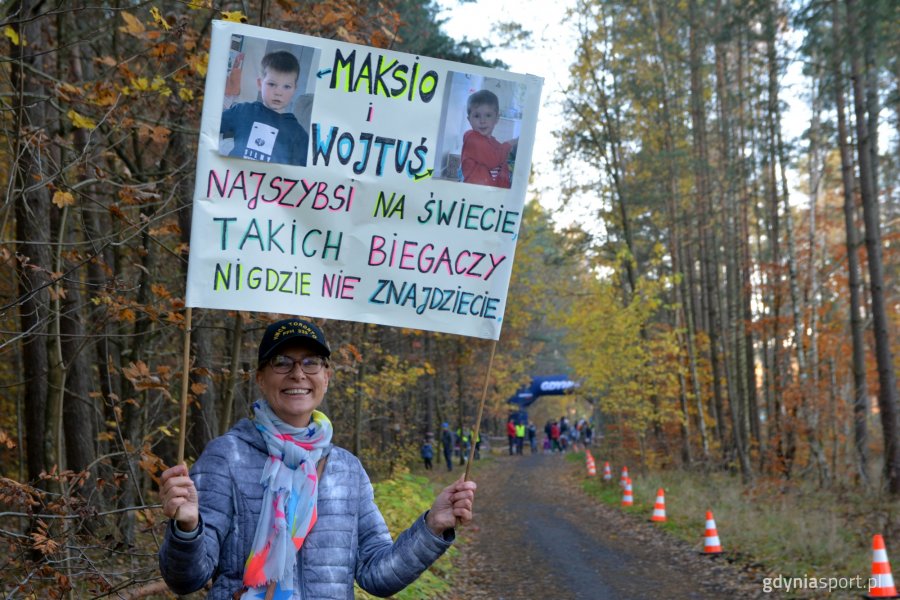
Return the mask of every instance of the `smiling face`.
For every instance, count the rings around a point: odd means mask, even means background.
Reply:
[[[318,373],[308,374],[302,371],[299,362],[295,363],[290,372],[283,374],[276,373],[269,364],[258,370],[256,375],[257,383],[272,410],[282,421],[298,428],[308,426],[313,411],[319,407],[327,390],[331,374],[330,366],[323,367]],[[289,357],[295,361],[299,361],[305,357],[318,356],[316,352],[302,345],[289,345],[278,349],[278,354]]]
[[[271,68],[267,68],[263,77],[257,80],[263,103],[266,107],[280,113],[288,108],[296,90],[298,73],[283,72]]]
[[[468,111],[468,120],[473,130],[485,136],[490,136],[499,119],[498,110],[489,104],[475,104]]]

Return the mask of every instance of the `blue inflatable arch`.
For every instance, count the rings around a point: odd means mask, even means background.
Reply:
[[[512,396],[506,402],[518,405],[520,410],[532,404],[542,396],[553,395],[562,395],[573,392],[571,391],[580,385],[577,381],[570,379],[568,375],[563,374],[561,375],[537,376],[533,377],[531,384],[527,387],[521,388]]]

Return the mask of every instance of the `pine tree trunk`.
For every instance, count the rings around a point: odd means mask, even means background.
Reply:
[[[68,468],[79,473],[93,464],[96,457],[95,444],[97,433],[95,425],[96,408],[90,394],[92,390],[90,377],[91,371],[86,344],[87,339],[81,311],[83,302],[80,279],[74,275],[67,278],[66,295],[62,303],[62,313],[60,321],[61,349],[66,361],[66,372],[63,411],[63,421],[65,437],[66,463]],[[91,477],[79,493],[89,497],[93,490],[95,478]]]
[[[17,249],[18,306],[22,344],[23,386],[27,475],[29,481],[38,483],[41,472],[50,469],[47,460],[51,436],[47,435],[48,429],[47,417],[49,357],[46,342],[49,319],[49,296],[47,287],[52,269],[49,231],[51,198],[47,186],[33,183],[45,180],[38,144],[30,142],[40,138],[25,129],[42,128],[46,126],[45,104],[40,99],[49,96],[37,74],[44,72],[44,20],[35,17],[40,13],[42,1],[20,0],[7,13],[20,16],[11,25],[21,40],[28,40],[28,46],[10,44],[12,64],[11,71],[13,114],[16,134],[12,151],[15,162],[12,166],[14,181],[13,194],[15,210]]]
[[[775,44],[776,22],[774,8],[770,6],[766,19],[766,64],[768,76],[767,102],[765,106],[767,159],[766,170],[768,205],[767,223],[768,227],[770,274],[770,299],[766,302],[770,307],[770,318],[772,322],[772,347],[770,360],[775,431],[778,458],[781,463],[778,468],[790,475],[794,448],[792,424],[786,423],[787,410],[782,393],[789,373],[782,369],[782,334],[780,328],[782,305],[781,282],[782,278],[781,233],[777,168],[778,164],[778,126],[776,120],[778,114],[777,99],[777,60]]]
[[[862,284],[859,263],[859,233],[856,227],[856,208],[854,200],[853,161],[850,148],[844,97],[844,75],[841,66],[844,60],[841,50],[845,44],[842,29],[842,18],[837,0],[832,0],[832,35],[835,41],[831,57],[832,74],[834,78],[834,98],[838,124],[838,146],[841,157],[841,176],[844,194],[844,228],[846,232],[847,256],[847,279],[850,290],[850,334],[853,345],[851,361],[853,372],[853,440],[856,451],[856,466],[860,479],[868,484],[869,478],[869,444],[868,421],[869,392],[866,380],[866,349],[865,332],[862,313]]]
[[[865,92],[865,108],[867,115],[867,129],[869,136],[869,149],[872,186],[877,198],[880,188],[880,168],[878,154],[879,150],[878,131],[880,104],[879,84],[880,58],[882,53],[878,52],[878,44],[883,42],[881,30],[881,24],[883,19],[889,18],[881,8],[886,4],[882,2],[870,2],[865,5],[866,9],[863,14],[863,25],[864,30],[858,39],[868,41],[863,45],[865,80],[864,84]]]
[[[364,411],[363,382],[365,377],[366,361],[362,360],[357,366],[356,377],[357,382],[356,389],[353,396],[354,407],[353,416],[353,451],[356,456],[361,456],[362,452],[362,432],[364,417]],[[353,337],[359,341],[359,347],[365,349],[367,345],[369,334],[369,328],[367,324],[363,323],[354,323],[352,330],[359,333]]]
[[[79,214],[81,227],[74,227],[71,235],[81,236],[79,241],[90,249],[92,259],[78,269],[84,269],[83,275],[67,277],[67,293],[63,303],[64,314],[61,323],[63,354],[70,357],[67,390],[64,407],[66,434],[67,462],[73,470],[81,470],[91,466],[91,478],[85,482],[82,493],[86,497],[94,493],[97,476],[108,476],[108,465],[93,465],[97,455],[106,453],[106,444],[97,440],[97,435],[104,425],[103,414],[106,402],[110,396],[109,383],[112,379],[108,371],[109,365],[105,350],[98,350],[107,346],[106,324],[104,319],[99,323],[92,318],[92,302],[105,287],[106,283],[102,270],[106,247],[95,242],[100,237],[97,211],[90,207],[80,206]],[[78,81],[84,80],[81,46],[71,45],[68,60],[71,77]],[[95,156],[95,152],[87,153],[89,139],[86,130],[78,128],[71,132],[75,148],[85,149],[85,154],[79,157],[87,165]],[[65,26],[80,34],[79,23],[73,12],[65,16]],[[99,402],[92,397],[96,384],[103,392],[103,399]],[[91,376],[91,365],[96,365],[100,381],[95,383]],[[104,499],[100,496],[98,503],[102,505]],[[91,192],[81,191],[88,197]]]
[[[191,358],[192,364],[190,376],[191,387],[197,386],[196,391],[189,393],[197,402],[191,402],[190,421],[190,438],[194,451],[198,456],[209,442],[217,436],[219,431],[218,406],[218,394],[212,378],[216,356],[213,344],[213,328],[203,322],[213,317],[212,312],[193,310],[194,327],[191,336]]]
[[[228,372],[223,387],[223,411],[219,426],[219,435],[224,435],[238,419],[235,415],[235,399],[237,395],[237,388],[239,384],[238,375],[242,358],[241,352],[243,337],[243,319],[240,311],[235,310],[230,331],[231,347]]]
[[[795,453],[796,439],[796,431],[799,422],[807,408],[806,403],[809,396],[807,387],[808,377],[804,344],[803,308],[800,292],[795,233],[787,179],[787,159],[782,132],[780,102],[778,91],[777,49],[775,43],[776,20],[775,7],[770,4],[769,23],[769,35],[767,39],[768,70],[769,74],[769,109],[776,148],[780,179],[780,195],[784,217],[784,228],[787,244],[787,261],[794,343],[794,351],[797,367],[798,379],[797,383],[799,400],[793,404],[789,412],[794,418],[788,431],[786,455],[791,461]],[[813,444],[812,449],[818,461],[821,462],[821,453],[816,450],[817,446]],[[784,370],[790,378],[791,368]]]
[[[436,382],[436,378],[433,374],[428,377],[426,398],[424,430],[435,435],[435,440],[439,439],[438,433],[441,429],[436,427],[436,401],[437,395]],[[434,347],[434,334],[428,334],[424,336],[424,357],[430,357],[435,356]],[[437,448],[437,443],[434,447]]]
[[[717,436],[724,451],[725,445],[725,429],[721,381],[723,377],[719,351],[720,322],[717,306],[718,280],[715,258],[716,242],[714,228],[714,212],[709,185],[708,158],[702,65],[702,48],[700,36],[703,26],[703,20],[695,0],[691,0],[689,4],[690,21],[691,120],[693,135],[693,151],[695,166],[695,183],[699,212],[705,215],[704,223],[701,227],[700,240],[701,279],[703,286],[704,302],[708,318],[709,350],[713,381],[713,401],[712,406],[717,425]]]
[[[679,336],[679,347],[686,347],[693,393],[698,411],[698,427],[701,438],[701,446],[704,460],[708,459],[708,442],[701,394],[699,388],[693,338],[693,318],[688,314],[691,307],[684,291],[686,287],[685,278],[682,268],[682,257],[681,240],[676,212],[676,208],[680,203],[680,196],[678,192],[678,173],[675,159],[675,149],[670,102],[671,91],[667,58],[662,46],[662,29],[668,22],[664,10],[657,11],[654,0],[649,0],[650,13],[654,23],[655,44],[657,55],[660,61],[663,86],[661,93],[664,129],[664,149],[666,153],[667,187],[666,206],[669,223],[669,240],[673,274],[678,278],[678,282],[674,285],[676,329],[685,332]],[[688,406],[687,383],[683,373],[679,372],[680,406],[682,414],[682,459],[687,466],[693,462],[690,439],[690,416]]]
[[[851,77],[855,109],[860,190],[865,224],[865,240],[868,258],[871,305],[879,380],[879,404],[885,453],[885,473],[889,492],[893,495],[900,495],[900,440],[898,436],[897,397],[897,384],[889,338],[889,322],[884,292],[883,261],[878,200],[871,146],[872,140],[866,113],[861,54],[859,42],[863,33],[858,27],[858,14],[855,0],[846,0],[848,34],[851,41]]]
[[[767,176],[767,154],[761,149],[760,154],[763,158],[760,162],[760,168],[764,182],[763,190],[759,198],[754,198],[752,203],[755,238],[755,248],[760,266],[760,290],[759,299],[761,319],[767,318],[775,322],[760,327],[760,350],[763,380],[763,397],[766,415],[765,426],[765,435],[761,436],[762,444],[771,450],[767,453],[761,453],[761,461],[764,467],[777,451],[776,447],[780,442],[781,414],[778,408],[775,371],[776,367],[772,350],[773,342],[772,338],[777,332],[777,322],[771,316],[775,297],[773,281],[775,277],[771,265],[766,268],[764,263],[772,261],[769,253],[772,247],[771,232],[773,228],[762,207],[768,204],[770,181]],[[769,244],[764,244],[763,239],[768,239]],[[755,147],[761,147],[758,142]]]
[[[723,355],[727,376],[733,445],[741,466],[741,472],[746,482],[751,474],[744,414],[746,410],[746,391],[744,387],[745,378],[737,373],[742,373],[744,352],[742,346],[744,338],[737,315],[739,311],[739,294],[738,243],[725,244],[726,283],[725,294],[721,309],[723,320],[727,325],[723,339]],[[719,158],[725,167],[719,170],[720,178],[719,194],[727,208],[723,217],[727,239],[738,241],[737,221],[739,214],[737,207],[735,178],[738,171],[734,163],[734,156],[732,151],[730,91],[726,73],[727,51],[719,30],[715,47],[716,90],[719,130]],[[725,10],[722,3],[718,2],[717,11],[721,16]]]
[[[827,483],[831,476],[825,450],[823,446],[820,429],[819,374],[818,339],[818,300],[820,293],[818,282],[818,268],[817,217],[819,200],[821,195],[821,182],[824,166],[820,150],[822,99],[821,91],[823,75],[820,67],[816,66],[812,83],[812,118],[809,131],[808,169],[809,175],[809,201],[808,220],[809,226],[808,243],[809,249],[808,290],[804,297],[809,298],[809,346],[806,363],[807,367],[807,431],[810,447],[818,469],[821,483]]]
[[[749,220],[749,208],[751,201],[749,174],[754,171],[746,165],[752,158],[743,159],[737,156],[739,170],[740,192],[740,202],[739,211],[740,227],[737,239],[740,251],[740,267],[741,271],[740,288],[741,302],[739,319],[743,330],[744,344],[744,372],[747,407],[746,417],[747,427],[753,440],[764,450],[763,441],[760,431],[760,418],[757,398],[754,348],[752,298],[753,294]],[[738,135],[740,148],[746,148],[748,143],[746,132],[746,105],[745,56],[747,52],[747,38],[746,29],[741,29],[737,57]]]

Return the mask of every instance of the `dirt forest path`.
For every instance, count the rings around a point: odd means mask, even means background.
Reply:
[[[648,599],[697,600],[729,598],[778,598],[777,593],[764,594],[759,576],[742,571],[721,558],[714,559],[698,554],[697,548],[657,529],[654,525],[589,498],[581,489],[579,465],[560,455],[530,454],[523,456],[496,456],[479,467],[474,477],[478,484],[474,523],[462,536],[454,598],[502,600],[545,598],[556,600],[637,600]]]

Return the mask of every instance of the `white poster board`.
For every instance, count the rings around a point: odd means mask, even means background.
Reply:
[[[375,323],[494,339],[499,338],[528,180],[542,82],[540,78],[217,20],[213,26],[198,153],[186,302],[192,307],[274,312]]]

